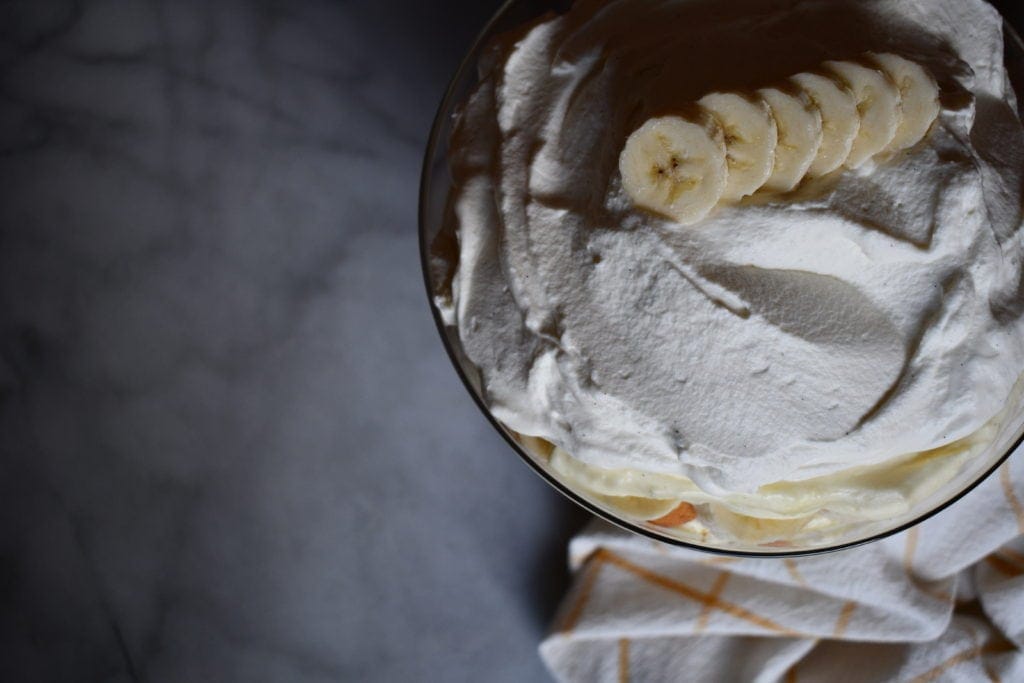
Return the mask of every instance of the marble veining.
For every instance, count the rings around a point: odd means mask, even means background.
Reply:
[[[425,303],[416,245],[416,196],[422,151],[435,107],[459,57],[497,3],[329,2],[52,0],[5,3],[0,9],[0,582],[0,680],[139,681],[544,680],[536,648],[564,583],[564,541],[582,518],[515,458],[472,405],[443,352]]]

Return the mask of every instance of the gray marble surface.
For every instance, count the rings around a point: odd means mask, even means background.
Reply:
[[[421,153],[442,87],[497,1],[28,0],[0,4],[0,681],[543,681],[546,677],[535,649],[565,582],[563,543],[583,518],[516,459],[477,412],[450,367],[427,311],[417,256],[415,203]],[[1020,15],[1017,0],[1002,3]]]
[[[416,248],[416,196],[422,151],[435,108],[454,66],[497,2],[31,1],[0,4],[0,676],[0,681],[521,681],[546,679],[535,649],[565,583],[564,542],[583,518],[516,458],[478,413],[451,368],[428,312]]]

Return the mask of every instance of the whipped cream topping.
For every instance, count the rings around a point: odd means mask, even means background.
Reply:
[[[495,416],[517,432],[545,438],[587,466],[684,477],[709,496],[737,496],[777,482],[797,482],[897,460],[963,439],[999,413],[1024,366],[1024,285],[1021,201],[1024,137],[1003,63],[1002,21],[994,9],[979,0],[662,0],[577,1],[566,15],[549,15],[491,44],[481,66],[480,84],[462,110],[452,143],[452,225],[459,242],[449,294],[438,302],[480,375],[484,398]],[[637,124],[709,92],[764,85],[832,59],[852,58],[868,50],[898,52],[928,67],[942,87],[943,112],[926,141],[904,153],[806,185],[795,194],[720,207],[701,223],[686,227],[634,208],[622,188],[616,161],[624,141]]]

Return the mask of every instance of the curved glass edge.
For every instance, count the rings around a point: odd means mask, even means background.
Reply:
[[[510,29],[553,9],[550,4],[530,9],[520,0],[505,0],[476,37],[448,85],[433,119],[421,169],[418,208],[418,237],[421,271],[429,307],[443,346],[457,374],[471,398],[486,419],[520,458],[539,476],[567,499],[596,516],[622,529],[662,543],[712,555],[745,558],[791,558],[817,556],[847,550],[888,538],[908,530],[939,514],[954,505],[994,474],[1024,442],[1023,432],[1008,449],[972,481],[947,499],[918,516],[897,526],[856,540],[815,548],[758,550],[736,549],[701,544],[662,534],[620,517],[598,506],[574,491],[549,472],[522,446],[517,442],[508,429],[492,415],[465,369],[463,357],[457,348],[458,341],[452,339],[435,300],[430,268],[430,238],[427,229],[430,204],[429,190],[433,185],[433,167],[438,147],[451,123],[448,119],[454,105],[469,93],[462,93],[469,70],[474,68],[480,50],[488,39],[504,24]],[[1004,20],[1004,54],[1014,48],[1020,57],[1024,54],[1024,41],[1016,30]],[[1024,106],[1024,66],[1018,69],[1008,68],[1010,78],[1020,106]],[[1014,61],[1004,58],[1007,65],[1016,65]]]

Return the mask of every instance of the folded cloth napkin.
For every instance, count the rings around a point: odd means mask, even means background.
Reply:
[[[540,646],[541,655],[556,679],[567,682],[758,681],[1024,681],[1024,448],[972,493],[939,515],[902,534],[861,547],[824,556],[793,559],[741,559],[717,557],[662,544],[596,521],[570,542],[569,560],[576,577],[556,616],[552,633]]]

